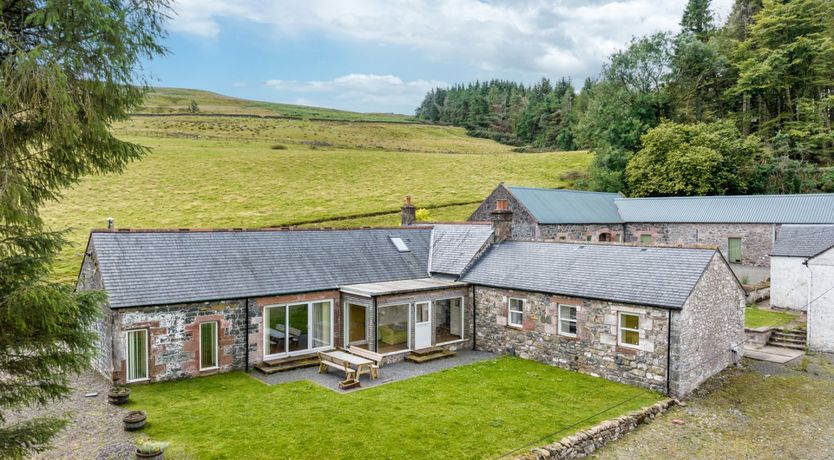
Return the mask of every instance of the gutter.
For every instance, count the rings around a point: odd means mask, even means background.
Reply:
[[[477,324],[476,317],[477,319],[476,292],[476,286],[472,284],[472,297],[473,313],[472,318],[473,328],[472,349],[476,351],[477,331]]]
[[[248,372],[249,370],[249,322],[250,324],[249,314],[250,300],[248,297],[245,301],[245,371]]]

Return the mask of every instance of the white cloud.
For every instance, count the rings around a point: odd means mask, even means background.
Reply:
[[[282,38],[313,34],[335,39],[405,47],[434,60],[464,62],[484,70],[536,74],[584,76],[595,74],[609,52],[622,47],[632,37],[663,30],[676,30],[687,0],[560,0],[497,0],[490,2],[475,0],[307,0],[303,2],[272,0],[237,0],[232,2],[216,0],[177,0],[174,8],[179,15],[169,24],[173,31],[206,37],[217,37],[221,32],[220,20],[243,21],[267,26]],[[726,17],[733,0],[715,0],[712,5],[720,17]]]
[[[324,105],[352,110],[386,112],[401,112],[404,107],[413,107],[431,88],[448,86],[446,82],[421,80],[405,81],[394,75],[382,75],[353,73],[324,81],[303,81],[272,79],[265,82],[266,86],[277,91],[288,98],[304,105]],[[326,104],[320,102],[326,100]]]

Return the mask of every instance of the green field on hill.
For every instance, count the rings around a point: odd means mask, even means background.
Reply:
[[[465,220],[477,205],[499,182],[546,187],[570,187],[569,179],[588,169],[592,156],[584,152],[563,152],[519,154],[493,141],[468,137],[462,128],[376,123],[325,122],[219,117],[138,117],[113,127],[118,137],[153,148],[151,154],[129,166],[122,175],[91,176],[64,194],[64,200],[46,206],[43,217],[55,229],[70,228],[70,244],[56,264],[55,277],[67,281],[75,278],[90,228],[105,228],[107,217],[114,217],[117,227],[150,228],[194,228],[279,226],[383,212],[391,214],[324,222],[320,226],[398,225],[398,211],[404,196],[410,193],[418,207],[446,206],[431,210],[432,220]]]
[[[210,114],[243,114],[267,116],[277,116],[324,119],[366,121],[411,122],[417,121],[413,116],[398,114],[376,113],[362,113],[306,106],[241,99],[201,90],[174,88],[153,88],[147,96],[145,106],[136,113],[159,114],[188,113],[192,101],[197,102],[199,113]]]

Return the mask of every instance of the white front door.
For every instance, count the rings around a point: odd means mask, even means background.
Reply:
[[[420,302],[415,304],[415,349],[421,349],[430,347],[432,339],[431,322],[431,302]]]

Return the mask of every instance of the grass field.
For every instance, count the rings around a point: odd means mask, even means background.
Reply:
[[[240,99],[207,91],[177,88],[154,88],[147,96],[145,106],[136,113],[164,114],[175,113],[187,113],[192,101],[197,102],[200,113],[241,114],[343,120],[402,122],[415,122],[414,116],[397,114],[361,113],[314,107]]]
[[[795,315],[787,312],[782,312],[759,308],[755,306],[750,306],[745,309],[745,327],[750,328],[755,328],[768,326],[771,327],[780,327],[785,326],[792,322],[796,317]]]
[[[397,213],[405,195],[410,194],[418,207],[477,202],[483,199],[501,180],[512,184],[552,187],[571,186],[563,175],[585,171],[592,158],[585,152],[563,152],[528,154],[513,153],[509,147],[487,140],[468,137],[461,128],[389,124],[247,119],[222,117],[142,117],[115,126],[118,137],[153,148],[151,154],[129,166],[122,175],[92,176],[64,194],[64,200],[50,204],[43,210],[47,223],[54,229],[72,228],[68,236],[71,242],[53,268],[57,279],[75,279],[90,228],[105,228],[107,217],[114,217],[117,227],[158,228],[263,227],[386,211],[390,215],[343,220],[325,224],[329,226],[398,225]],[[470,204],[432,210],[433,220],[465,220],[477,205]]]
[[[347,394],[340,394],[306,381],[269,386],[240,372],[168,383],[134,386],[129,408],[147,411],[148,424],[144,432],[153,439],[170,442],[172,451],[186,452],[184,457],[195,458],[492,458],[530,443],[540,445],[551,439],[548,434],[564,429],[556,437],[561,437],[599,422],[654,403],[661,396],[646,390],[560,369],[535,362],[508,357],[465,366]]]

